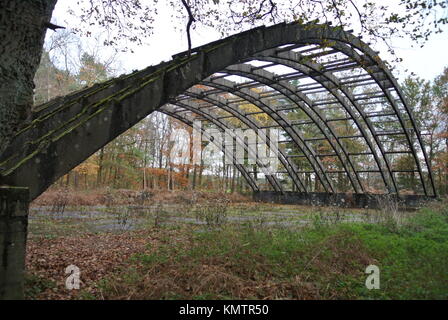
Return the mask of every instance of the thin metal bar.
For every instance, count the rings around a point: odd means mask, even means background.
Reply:
[[[381,136],[398,135],[405,135],[406,133],[402,131],[380,131],[382,132],[378,132],[372,133],[377,136]]]
[[[341,139],[346,139],[361,138],[365,138],[364,135],[350,135],[346,136],[339,136],[336,138]]]
[[[316,157],[331,157],[338,156],[337,154],[316,154]]]
[[[306,158],[306,156],[304,155],[286,155],[287,157],[294,158]]]
[[[305,141],[315,141],[328,140],[328,138],[326,137],[316,137],[312,138],[307,138],[303,140]]]
[[[374,113],[366,114],[367,119],[368,118],[375,117],[383,117],[390,116],[394,116],[398,115],[394,112],[389,112],[391,113]]]
[[[386,151],[385,154],[409,154],[407,153],[412,154],[412,151],[408,150],[410,151]]]
[[[353,121],[355,120],[351,117],[346,117],[342,118],[339,118],[327,119],[324,121],[329,122],[345,121],[351,120]]]
[[[351,152],[347,153],[350,155],[348,156],[353,156],[368,155],[373,155],[373,153],[371,152],[364,152],[350,153]]]

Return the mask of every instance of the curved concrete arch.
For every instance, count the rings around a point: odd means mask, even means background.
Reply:
[[[414,158],[425,194],[428,193],[427,187],[423,177],[421,165],[417,155],[417,151],[414,144],[412,143],[410,135],[405,125],[404,119],[394,98],[386,87],[383,80],[372,69],[370,72],[372,77],[384,93],[387,99],[394,110],[405,135]],[[436,194],[432,173],[430,169],[429,160],[421,138],[420,132],[416,125],[415,121],[406,101],[400,91],[395,79],[387,72],[384,70],[380,70],[386,77],[387,81],[391,81],[393,85],[393,88],[400,98],[406,112],[409,118],[415,134],[416,136],[424,157],[430,178],[432,190],[434,195]],[[361,61],[361,57],[356,52],[352,53],[352,58],[357,61]],[[364,69],[369,72],[369,67]]]
[[[246,117],[241,111],[234,107],[229,103],[222,98],[215,95],[204,95],[204,91],[198,88],[192,88],[185,92],[186,95],[193,97],[200,100],[206,101],[228,112],[247,125],[251,129],[255,131],[262,129],[259,125],[249,118]],[[280,160],[290,176],[293,182],[296,186],[302,192],[307,192],[305,185],[301,179],[296,173],[298,170],[294,163],[290,161],[286,154],[282,150],[277,148],[274,144],[272,144],[269,136],[263,137],[259,136],[265,143],[267,145],[273,147],[273,152],[280,155]],[[196,93],[192,91],[195,89]]]
[[[237,109],[233,107],[221,97],[213,95],[203,95],[204,91],[199,88],[191,88],[184,93],[184,94],[190,97],[207,102],[231,114],[250,128],[256,132],[261,129],[255,122],[248,118]],[[301,192],[307,192],[305,185],[296,173],[298,171],[293,162],[290,162],[282,150],[277,148],[271,141],[270,136],[263,137],[257,134],[257,138],[263,141],[266,145],[271,147],[274,153],[280,155],[279,159],[287,171],[292,180],[292,181]],[[207,107],[200,108],[193,101],[187,104],[196,109],[200,109],[204,113],[203,109],[207,109]],[[209,117],[214,118],[219,116],[207,113]],[[176,100],[170,103],[176,104]],[[182,103],[186,104],[188,103],[184,102]]]
[[[237,84],[226,79],[206,79],[200,83],[202,84],[231,93],[253,104],[268,114],[273,121],[278,124],[278,126],[285,130],[294,142],[303,153],[313,168],[315,173],[327,192],[334,192],[334,188],[327,175],[324,174],[325,169],[313,149],[309,148],[301,134],[290,125],[287,119],[280,114],[273,108],[266,104],[252,91],[242,88],[238,88]]]
[[[383,179],[386,188],[391,192],[397,192],[397,188],[395,179],[391,171],[391,167],[382,144],[380,142],[371,123],[365,115],[360,105],[355,100],[353,96],[344,85],[342,85],[339,79],[330,72],[322,72],[324,65],[308,61],[294,52],[288,52],[284,54],[277,54],[273,52],[266,52],[266,51],[256,57],[260,60],[275,62],[295,69],[306,75],[322,85],[328,92],[336,98],[340,105],[349,113],[351,118],[355,123],[358,129],[365,138],[369,136],[350,106],[345,100],[336,90],[340,90],[355,109],[369,130],[376,145],[380,151],[380,154],[377,153],[375,148],[372,143],[371,139],[365,139],[369,149],[374,157],[377,166]],[[386,167],[381,164],[380,157],[384,158]],[[389,177],[384,176],[386,171]],[[333,85],[327,85],[328,81]],[[325,79],[322,82],[321,78]]]
[[[313,103],[303,94],[295,90],[290,84],[283,81],[275,81],[275,75],[265,70],[258,70],[251,72],[251,65],[239,64],[225,69],[225,72],[234,75],[239,75],[253,80],[263,84],[279,92],[287,99],[292,100],[300,109],[304,111],[307,115],[318,127],[335,152],[345,170],[346,171],[355,193],[362,193],[364,190],[359,177],[351,160],[348,155],[348,153],[340,142],[336,134],[332,128],[326,124],[325,118],[319,111],[312,107]]]
[[[193,106],[177,101],[178,102],[170,102],[170,104],[175,105],[204,117],[210,122],[211,122],[222,130],[233,129],[222,121],[214,118],[210,115],[202,111],[197,109]],[[235,139],[237,144],[243,147],[244,150],[250,154],[254,155],[257,153],[251,147],[241,140],[242,139],[234,134],[233,133],[232,138]],[[275,191],[283,191],[281,186],[277,180],[275,176],[265,174],[266,177],[271,185]],[[233,163],[237,160],[234,153],[232,152]],[[261,163],[257,161],[257,165],[261,168],[263,167]]]
[[[325,72],[345,68],[360,67],[371,73],[371,78],[379,87],[395,112],[416,163],[417,170],[408,170],[419,174],[424,193],[428,195],[435,195],[434,181],[423,141],[404,97],[391,73],[375,52],[359,39],[338,27],[314,24],[282,24],[269,27],[262,27],[247,31],[174,56],[173,60],[119,77],[51,101],[35,109],[33,120],[17,133],[6,150],[0,157],[0,184],[5,185],[28,187],[30,191],[30,199],[34,199],[56,180],[87,158],[110,141],[152,112],[160,108],[192,87],[211,78],[210,84],[217,86],[221,76],[212,76],[218,73],[238,72],[231,67],[252,60],[256,60],[258,55],[276,50],[274,56],[282,58],[277,53],[296,50],[311,51],[305,46],[316,45],[326,49],[314,55],[326,55],[333,51],[343,53],[352,60],[352,64],[339,64],[339,68],[324,68],[316,78],[321,85],[336,84]],[[247,72],[261,85],[269,86],[309,112],[309,116],[324,134],[341,162],[355,192],[364,192],[356,169],[336,134],[326,125],[324,117],[314,111],[311,102],[288,84],[261,67],[257,70]],[[320,160],[285,120],[273,108],[260,110],[269,111],[272,119],[290,135],[309,163],[325,190],[330,193],[334,191],[333,185]],[[394,172],[387,163],[387,151],[381,152],[381,141],[378,143],[373,130],[373,139],[365,135],[372,130],[360,132],[369,145],[377,144],[380,151],[376,153],[376,160],[386,162],[379,168],[385,182],[384,174],[391,174],[392,183]],[[261,99],[246,96],[246,100],[262,103]],[[237,85],[233,92],[223,88],[228,92],[242,95]],[[428,174],[429,184],[424,180],[423,166]],[[410,121],[412,132],[406,128],[406,121]],[[293,181],[297,173],[287,172]],[[399,103],[395,102],[394,94],[398,96]],[[350,96],[340,91],[349,101]],[[418,157],[423,154],[423,161]],[[396,191],[391,187],[390,192]]]
[[[424,147],[420,132],[416,126],[416,123],[409,108],[406,100],[402,93],[396,80],[384,63],[372,49],[367,45],[352,35],[346,34],[344,40],[336,37],[332,38],[335,42],[330,44],[318,38],[308,39],[307,43],[310,42],[317,44],[322,44],[329,45],[333,48],[343,53],[357,62],[359,67],[361,67],[368,72],[376,83],[382,90],[393,109],[397,117],[405,135],[416,163],[417,169],[425,195],[431,195],[436,196],[436,191],[433,177],[427,153]],[[424,157],[424,161],[428,172],[432,192],[430,193],[423,177],[421,165],[417,155],[417,151],[411,140],[409,133],[405,128],[404,119],[394,99],[384,82],[389,82],[392,89],[396,92],[400,99],[405,111],[409,118],[418,142]],[[355,48],[363,52],[362,56],[352,48]]]
[[[238,169],[253,191],[258,191],[260,190],[257,184],[247,171],[243,165],[239,164],[233,154],[232,161],[233,159],[234,166]],[[191,127],[193,127],[193,122],[185,117],[183,117],[180,115],[173,112],[169,111],[162,107],[159,111],[180,121]],[[207,137],[210,142],[212,139],[208,135],[205,129],[201,127],[201,134],[202,134]],[[222,148],[224,146],[219,146],[213,139],[212,144],[213,142],[218,148]]]

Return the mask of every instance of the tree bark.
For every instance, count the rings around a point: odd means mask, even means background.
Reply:
[[[0,154],[5,150],[12,137],[21,125],[31,114],[31,108],[33,104],[34,76],[40,61],[48,22],[50,21],[53,10],[57,0],[2,0],[2,8],[0,12],[0,128]]]
[[[231,189],[231,193],[234,193],[235,189],[235,178],[236,168],[234,164],[232,167],[231,165],[232,170],[232,174]]]
[[[198,165],[194,164],[193,170],[192,185],[192,190],[195,190],[196,188],[196,182],[197,170],[197,166]]]
[[[103,177],[104,158],[104,148],[101,148],[99,156],[98,168],[97,177],[97,188],[98,188],[102,185]]]

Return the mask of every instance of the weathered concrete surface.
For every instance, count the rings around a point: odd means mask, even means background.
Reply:
[[[29,192],[27,188],[0,187],[0,300],[19,299],[23,298],[25,256],[28,218],[28,206]]]
[[[419,208],[429,201],[434,200],[434,197],[432,197],[421,195],[402,195],[398,196],[395,194],[387,195],[344,193],[338,193],[334,194],[314,192],[310,193],[290,192],[285,192],[281,193],[272,191],[259,191],[253,193],[253,197],[254,201],[265,202],[269,202],[281,204],[294,204],[320,206],[337,206],[349,208],[380,208],[385,204],[384,201],[397,201],[401,207],[414,208]]]

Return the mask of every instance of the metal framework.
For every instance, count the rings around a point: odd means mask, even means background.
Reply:
[[[412,113],[394,77],[375,52],[365,43],[350,33],[328,25],[282,24],[267,28],[258,28],[192,50],[191,56],[186,52],[174,56],[172,61],[112,80],[50,102],[38,108],[32,124],[20,132],[0,161],[1,178],[5,183],[30,186],[34,198],[53,181],[148,114],[157,110],[190,125],[198,118],[219,130],[239,128],[255,130],[277,128],[283,134],[277,150],[281,166],[277,173],[258,178],[253,166],[235,164],[254,192],[266,188],[275,192],[294,191],[302,193],[316,192],[337,193],[406,193],[400,181],[405,176],[413,182],[414,192],[429,196],[436,196],[433,178],[421,132],[413,118]],[[32,171],[50,182],[26,182],[24,169],[42,168],[42,157],[61,158],[62,141],[73,143],[73,149],[80,149],[79,143],[88,141],[93,140],[76,160],[65,159],[53,169],[48,168]],[[248,152],[254,152],[253,147],[238,136],[231,137]],[[98,130],[107,130],[106,137],[91,130],[96,123]],[[270,137],[261,138],[261,143],[269,144]]]

